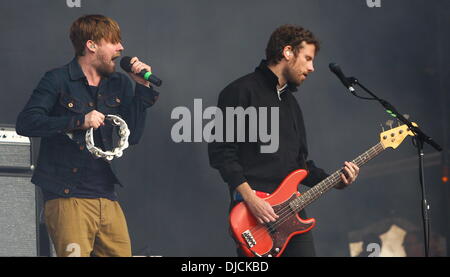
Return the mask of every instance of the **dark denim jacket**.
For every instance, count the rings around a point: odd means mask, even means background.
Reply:
[[[77,129],[84,123],[84,115],[95,109],[104,114],[120,115],[127,123],[130,132],[129,141],[130,145],[137,144],[144,130],[146,114],[146,109],[154,104],[158,97],[159,93],[150,88],[137,84],[133,93],[132,84],[129,78],[124,74],[116,72],[105,78],[99,83],[98,98],[95,102],[89,91],[89,84],[77,60],[73,59],[70,63],[64,66],[47,72],[40,81],[23,110],[18,116],[16,124],[17,133],[24,136],[33,137],[41,137],[40,151],[36,168],[32,177],[32,182],[46,190],[65,197],[69,197],[75,192],[86,160],[92,158],[85,146],[85,131]],[[113,128],[109,123],[100,129],[105,149],[111,149],[113,141]],[[69,138],[66,133],[73,132],[73,139]]]

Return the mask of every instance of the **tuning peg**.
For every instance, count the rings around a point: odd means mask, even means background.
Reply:
[[[380,122],[380,125],[383,133],[385,130],[382,124]]]
[[[411,115],[407,114],[402,115],[407,119],[411,118],[410,117],[410,116]]]
[[[394,121],[390,119],[386,121],[386,125],[390,127],[390,129],[394,128],[392,126],[394,122]]]

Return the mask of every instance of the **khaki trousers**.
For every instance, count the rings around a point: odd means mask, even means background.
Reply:
[[[118,202],[103,198],[90,199],[84,198],[60,198],[46,201],[44,208],[45,222],[50,236],[53,243],[58,257],[88,257],[92,256],[105,257],[127,257],[131,256],[131,245],[126,221],[122,210]]]

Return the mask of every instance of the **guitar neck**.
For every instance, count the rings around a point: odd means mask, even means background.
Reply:
[[[340,176],[343,172],[343,169],[339,169],[328,177],[292,201],[291,201],[290,205],[293,210],[298,212],[314,201],[330,189],[332,188],[342,181]],[[380,143],[377,144],[356,158],[351,162],[355,163],[359,167],[360,167],[381,153],[384,149],[383,145]]]

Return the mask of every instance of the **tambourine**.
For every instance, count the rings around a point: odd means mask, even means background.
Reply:
[[[120,137],[118,144],[112,151],[104,151],[94,145],[93,127],[87,130],[85,135],[86,145],[87,150],[96,158],[102,158],[110,162],[112,159],[121,157],[123,154],[123,150],[129,147],[128,139],[130,132],[126,123],[120,116],[114,115],[106,115],[104,119],[110,121],[113,126],[119,126],[118,134]]]

